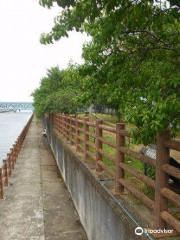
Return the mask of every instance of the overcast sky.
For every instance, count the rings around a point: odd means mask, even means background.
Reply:
[[[33,90],[39,86],[39,82],[42,76],[45,75],[47,68],[58,65],[62,68],[66,67],[69,61],[72,60],[79,63],[82,62],[81,56],[82,50],[82,46],[87,37],[75,32],[71,33],[69,38],[64,38],[58,42],[52,45],[42,45],[39,43],[40,33],[50,31],[53,24],[54,17],[60,12],[60,8],[56,7],[52,9],[46,9],[39,5],[38,0],[0,0],[0,101],[32,101],[30,95]]]

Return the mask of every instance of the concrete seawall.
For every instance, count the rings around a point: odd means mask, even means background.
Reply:
[[[148,239],[154,239],[143,235],[140,237],[135,234],[135,228],[139,226],[137,222],[116,199],[100,181],[96,177],[88,167],[76,154],[69,146],[65,141],[61,139],[58,135],[52,128],[47,118],[46,121],[46,125],[48,140],[56,160],[61,173],[72,197],[75,206],[80,218],[82,224],[87,234],[88,240],[125,240]]]

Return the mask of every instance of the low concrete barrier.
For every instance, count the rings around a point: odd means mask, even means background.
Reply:
[[[79,215],[82,224],[87,234],[88,240],[125,240],[148,239],[154,239],[144,235],[139,236],[135,234],[135,229],[139,226],[138,222],[134,219],[121,203],[116,200],[116,199],[102,183],[96,177],[92,172],[78,156],[71,149],[65,141],[61,139],[58,135],[52,128],[50,123],[47,118],[45,122],[47,133],[47,137],[51,148],[53,152],[64,181],[65,181],[73,200],[75,206]]]

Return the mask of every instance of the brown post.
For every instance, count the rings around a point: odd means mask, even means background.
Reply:
[[[162,219],[160,215],[162,211],[168,211],[168,200],[162,195],[161,190],[163,187],[169,188],[169,175],[163,171],[162,166],[164,164],[169,164],[170,153],[169,148],[164,147],[163,142],[164,144],[164,141],[169,139],[170,137],[170,133],[169,131],[165,131],[157,136],[156,163],[156,178],[155,185],[156,183],[155,192],[155,218],[154,223],[155,221],[155,226],[153,226],[157,229],[163,229],[167,227],[167,226],[166,222]]]
[[[65,136],[64,131],[65,131],[64,128],[64,114],[62,114],[62,132],[63,138]]]
[[[16,144],[13,144],[14,157],[14,161],[16,164],[17,158],[17,151]]]
[[[71,135],[70,131],[70,127],[71,126],[67,125],[67,140],[70,141],[70,133]],[[70,116],[68,114],[67,123],[68,124],[70,124],[70,119],[69,118]]]
[[[87,143],[88,140],[89,142],[89,135],[85,133],[87,132],[85,131],[89,132],[89,126],[87,124],[88,120],[89,122],[89,117],[84,117],[84,160],[88,159],[87,158],[87,154],[86,153],[89,149],[89,147]]]
[[[66,137],[66,133],[65,124],[65,115],[63,113],[63,133],[64,139]]]
[[[64,115],[64,128],[65,138],[67,138],[67,135],[66,126],[67,128],[66,123],[66,115]]]
[[[72,126],[72,130],[73,134],[72,138],[74,141],[73,141],[73,145],[76,145],[76,143],[74,142],[76,140],[75,134],[76,132],[76,128],[73,127],[76,127],[76,121],[73,121],[76,119],[76,115],[75,114],[72,118],[72,124],[71,122]]]
[[[5,166],[4,169],[5,183],[5,184],[3,185],[8,186],[8,176],[7,165],[7,161],[5,160],[3,160],[4,166]]]
[[[72,137],[73,139],[72,130],[73,132],[72,123],[73,123],[72,120],[72,116],[70,116],[70,120],[69,121],[70,124],[69,131],[70,129],[69,134],[69,139],[71,146],[73,144]]]
[[[10,178],[11,174],[11,161],[10,154],[7,154],[8,168],[8,175]]]
[[[102,167],[98,164],[98,161],[102,161],[102,154],[99,154],[101,153],[97,150],[102,149],[102,143],[99,139],[99,137],[102,137],[102,129],[99,128],[99,125],[102,124],[102,120],[97,119],[96,122],[96,171],[98,172],[102,171]]]
[[[61,114],[59,114],[59,132],[62,133],[61,128]]]
[[[52,127],[54,127],[53,120],[53,113],[51,113],[51,119]]]
[[[60,116],[60,132],[62,135],[62,113]]]
[[[76,151],[80,150],[79,149],[78,144],[79,146],[80,141],[78,137],[79,137],[80,133],[79,129],[78,131],[79,125],[78,119],[79,119],[77,115],[76,120]]]
[[[56,114],[54,114],[54,127],[56,131],[57,129],[57,121]]]
[[[19,156],[20,148],[20,140],[18,136],[18,154]]]
[[[12,147],[10,150],[10,158],[12,169],[14,169],[14,151]]]
[[[55,114],[55,128],[58,132],[58,127],[57,114]]]
[[[55,128],[55,115],[56,114],[52,113],[53,125],[54,130]]]
[[[57,127],[57,131],[59,134],[59,125],[60,127],[59,118],[59,114],[56,114]]]
[[[62,136],[64,136],[64,132],[63,125],[64,127],[63,123],[64,125],[63,120],[63,113],[61,116],[61,127],[62,131],[61,129],[62,133]]]
[[[2,168],[0,168],[0,199],[3,199],[3,179],[2,172]]]
[[[53,114],[53,127],[55,131],[56,129],[56,118],[54,112]]]
[[[120,184],[119,180],[120,178],[124,178],[124,171],[119,165],[119,163],[124,162],[124,157],[125,159],[124,153],[121,152],[119,148],[125,146],[125,137],[121,135],[120,134],[120,130],[125,130],[125,124],[123,123],[120,123],[116,124],[116,171],[115,188],[115,193],[118,194],[123,192],[124,191],[124,187]]]
[[[68,123],[67,115],[65,115],[65,130],[66,136],[66,140],[68,140],[68,128],[67,121]]]

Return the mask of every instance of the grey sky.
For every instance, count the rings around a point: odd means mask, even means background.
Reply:
[[[40,78],[45,74],[47,68],[54,66],[58,64],[62,68],[66,67],[69,61],[72,60],[79,63],[82,62],[81,56],[83,43],[87,38],[87,37],[75,32],[71,33],[69,38],[65,38],[58,42],[52,45],[41,45],[39,42],[40,34],[43,32],[48,32],[53,25],[53,20],[60,10],[60,8],[56,7],[50,10],[44,8],[39,5],[38,0],[0,0],[0,77],[0,101],[31,101],[32,99],[30,96],[31,92],[39,85]]]

